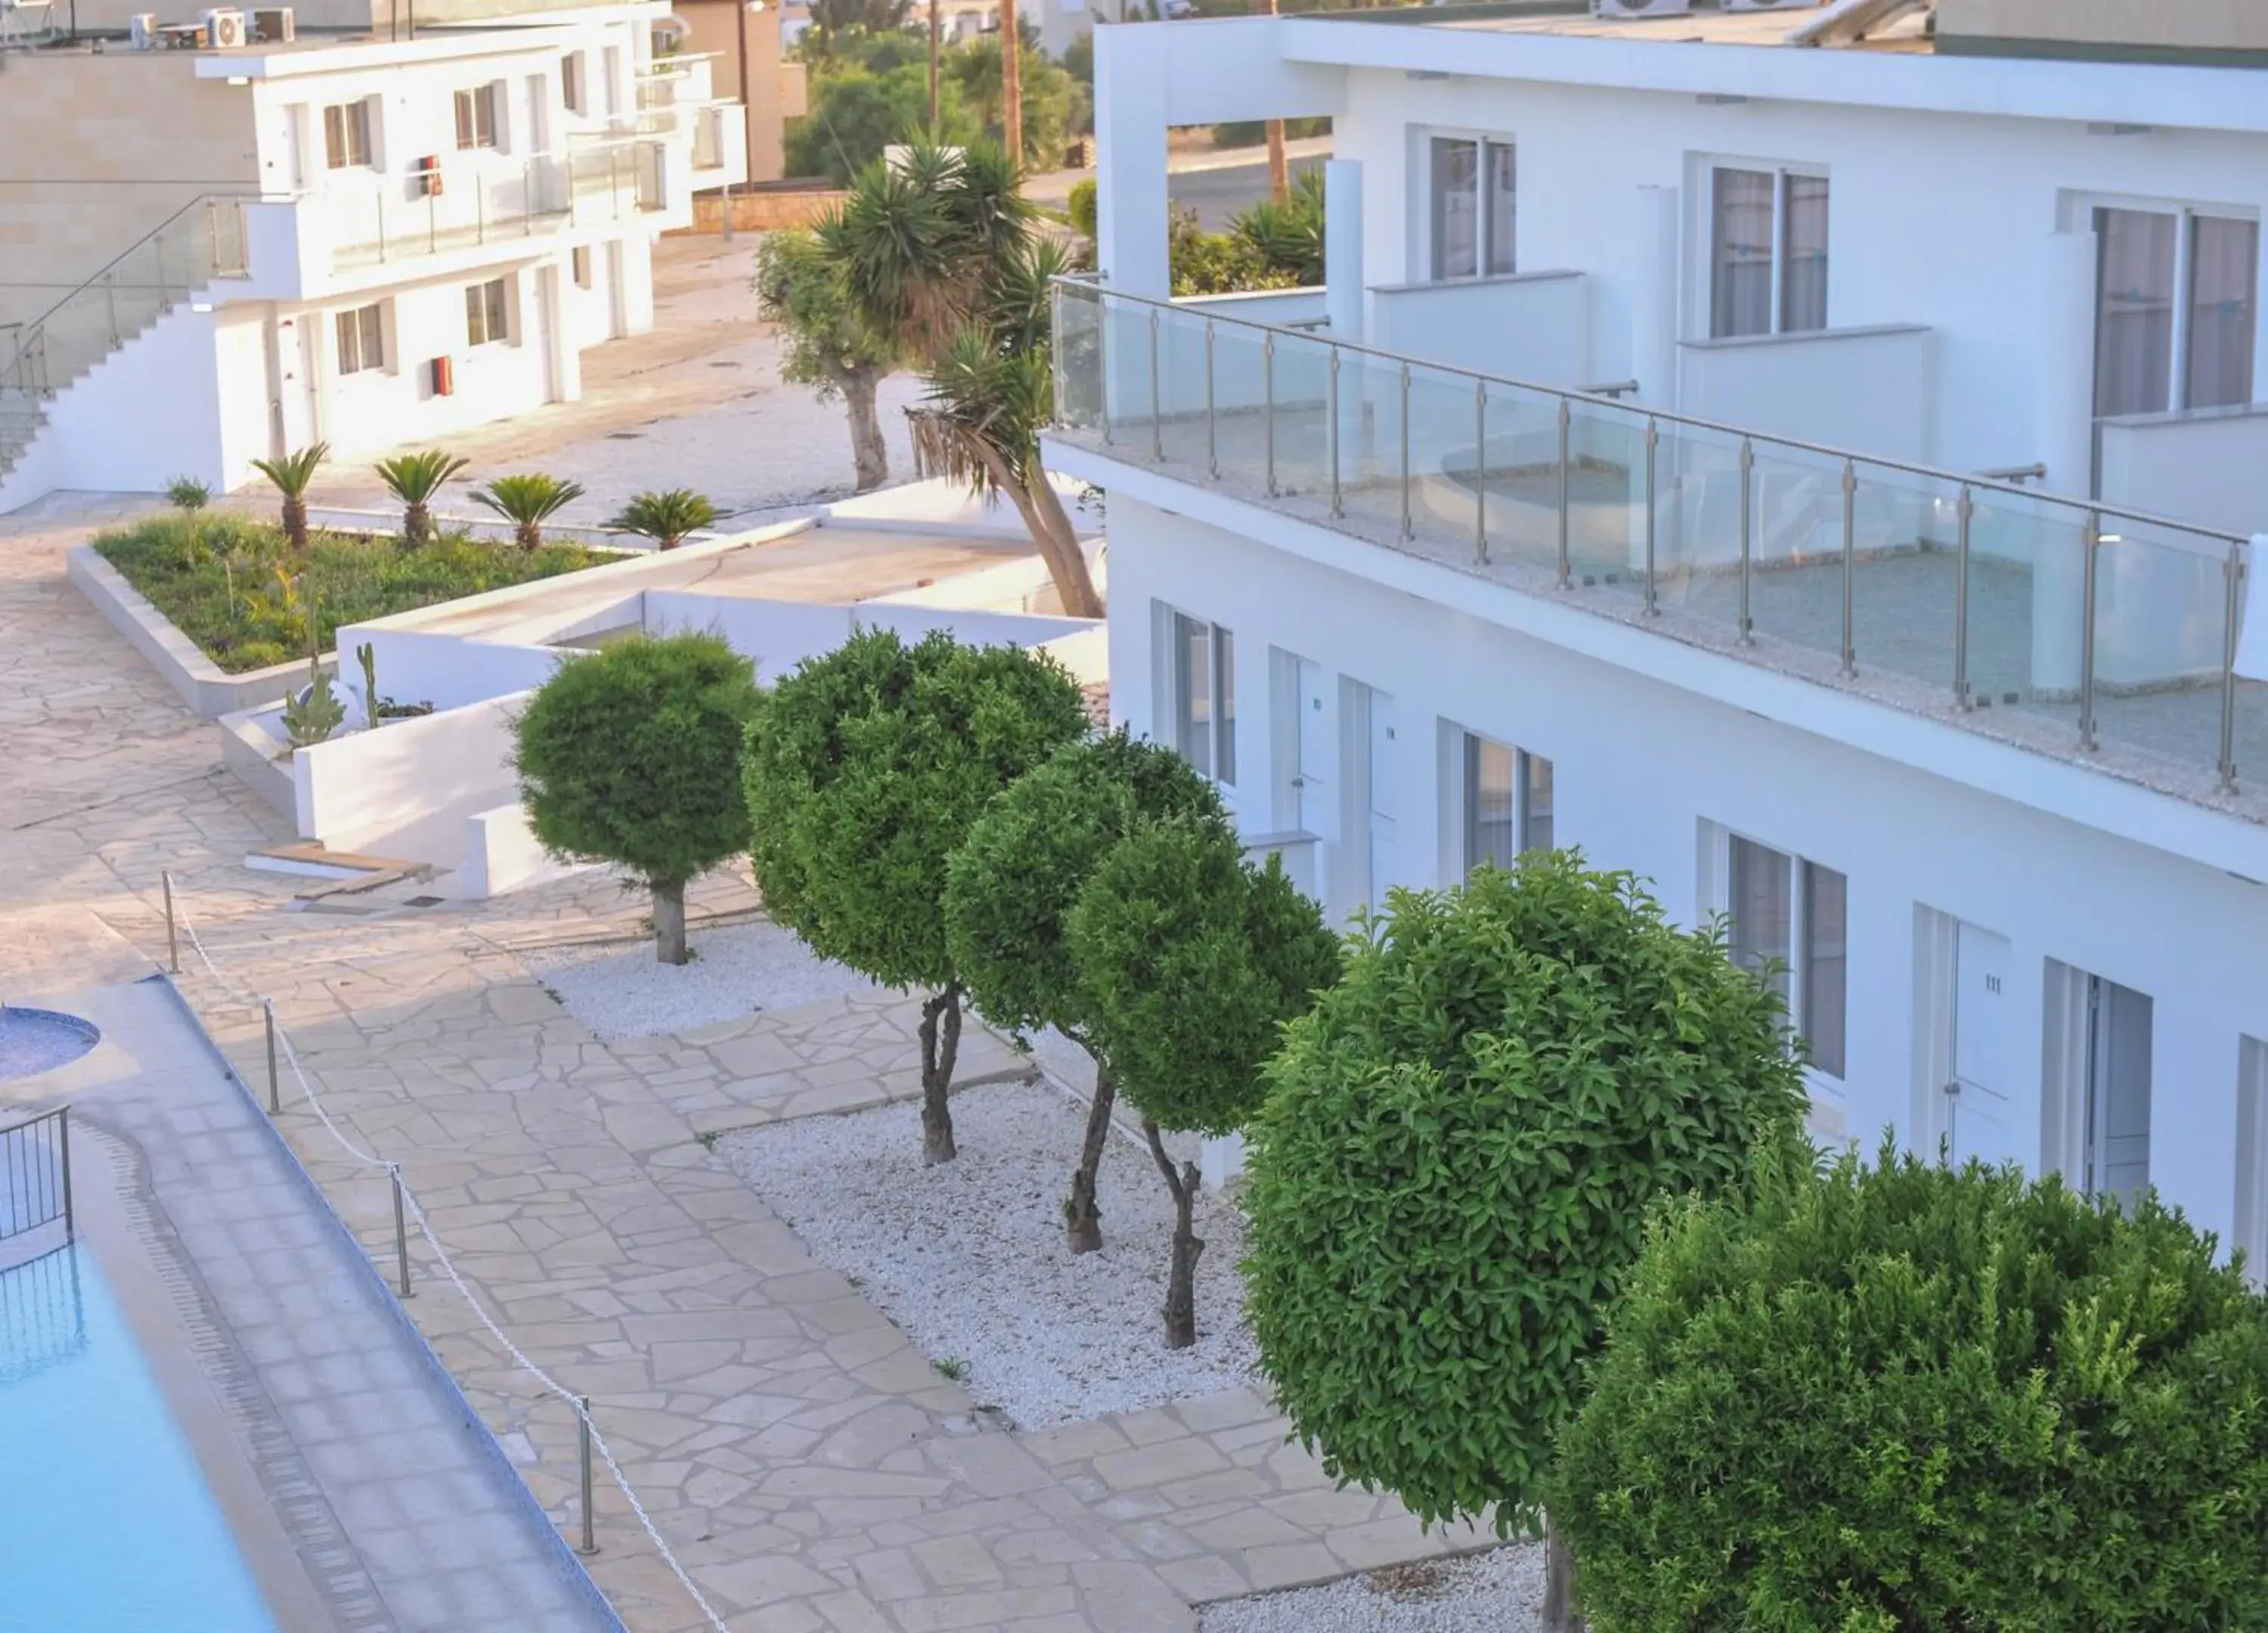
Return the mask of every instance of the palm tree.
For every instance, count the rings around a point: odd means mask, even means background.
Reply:
[[[619,514],[604,525],[610,531],[650,538],[664,551],[677,548],[690,533],[708,528],[719,519],[715,504],[703,495],[682,488],[659,492],[646,492],[633,496]]]
[[[392,457],[379,462],[373,468],[390,492],[404,505],[402,533],[404,547],[413,548],[431,541],[432,532],[430,502],[440,488],[470,463],[467,459],[434,450]]]
[[[486,488],[473,489],[472,499],[515,523],[515,541],[522,549],[533,550],[542,544],[541,523],[585,494],[581,485],[541,474],[522,474],[495,477]]]
[[[281,496],[281,526],[290,549],[296,554],[304,554],[308,546],[308,526],[306,497],[317,467],[328,457],[328,443],[319,442],[276,459],[252,460],[253,467],[276,487]]]

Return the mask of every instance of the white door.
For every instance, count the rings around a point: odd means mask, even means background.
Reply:
[[[1370,900],[1373,907],[1382,905],[1385,889],[1395,879],[1395,819],[1391,811],[1397,741],[1392,695],[1373,690],[1369,692],[1366,795],[1368,809]]]
[[[2098,977],[2090,982],[2087,1190],[2093,1195],[2111,1196],[2130,1203],[2149,1183],[2153,1004],[2149,997]]]
[[[1323,672],[1320,665],[1303,658],[1297,660],[1297,715],[1294,783],[1298,828],[1322,839],[1330,833],[1330,781]]]
[[[2016,1095],[2016,1018],[2007,990],[2012,951],[2008,938],[1964,923],[1956,928],[1952,1074],[1946,1089],[1951,1160],[1959,1165],[1974,1158],[1992,1166],[2011,1161],[2029,1167],[2037,1143],[2036,1131],[2023,1128]]]

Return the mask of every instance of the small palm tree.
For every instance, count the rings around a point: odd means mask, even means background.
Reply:
[[[281,525],[289,548],[296,554],[305,552],[309,540],[306,497],[318,467],[328,457],[328,443],[319,442],[276,459],[253,460],[253,466],[276,487],[282,497]]]
[[[714,504],[704,496],[685,488],[659,492],[646,492],[633,496],[619,514],[605,525],[609,531],[650,538],[664,551],[676,548],[691,533],[711,526],[719,517]]]
[[[541,474],[519,474],[494,478],[486,488],[475,489],[471,496],[475,502],[502,515],[516,526],[516,541],[521,548],[532,550],[542,545],[541,524],[558,511],[584,495],[582,485]]]
[[[430,504],[438,489],[468,465],[468,460],[434,449],[387,459],[372,467],[388,489],[404,506],[402,533],[404,546],[412,548],[429,542],[433,535]]]

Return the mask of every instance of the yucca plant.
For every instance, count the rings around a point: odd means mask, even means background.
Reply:
[[[584,495],[583,486],[537,472],[501,476],[492,480],[487,487],[474,489],[471,496],[475,502],[498,513],[515,525],[515,540],[521,548],[532,550],[542,545],[541,523]]]
[[[693,533],[710,527],[719,519],[714,504],[702,494],[682,488],[661,492],[645,492],[634,496],[616,516],[606,524],[608,531],[649,538],[662,550],[674,549]]]
[[[440,488],[469,464],[467,459],[433,449],[383,460],[372,468],[392,495],[404,505],[402,539],[405,548],[416,548],[430,541],[433,534],[430,503]]]
[[[306,497],[318,467],[328,457],[328,443],[319,442],[273,460],[253,460],[253,467],[276,487],[281,497],[281,525],[289,548],[296,554],[304,554],[308,545],[308,526]]]

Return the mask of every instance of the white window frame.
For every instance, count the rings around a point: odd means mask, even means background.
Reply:
[[[1838,1097],[1846,1093],[1851,1059],[1852,901],[1848,872],[1765,839],[1716,823],[1705,824],[1711,865],[1704,912],[1726,917],[1729,941],[1733,933],[1732,846],[1735,839],[1782,858],[1788,866],[1789,938],[1786,965],[1787,1026],[1807,1045],[1806,1075],[1815,1085]],[[1844,916],[1842,1015],[1843,1058],[1838,1069],[1808,1057],[1814,1026],[1813,959],[1810,955],[1812,868],[1832,873],[1843,880]]]
[[[1160,712],[1170,745],[1227,795],[1235,789],[1237,777],[1234,629],[1160,602],[1156,602]],[[1201,724],[1194,718],[1188,654],[1192,638],[1204,640],[1208,657],[1206,717]],[[1206,758],[1202,764],[1191,755],[1192,739],[1200,734],[1204,736]]]
[[[325,170],[329,171],[374,167],[374,144],[370,98],[323,105],[322,113],[322,136]],[[334,115],[336,115],[341,141],[335,150],[332,142]]]
[[[1556,767],[1551,760],[1492,735],[1449,723],[1443,744],[1447,788],[1444,806],[1451,823],[1444,854],[1456,858],[1455,875],[1444,882],[1454,884],[1470,873],[1484,859],[1477,855],[1475,766],[1476,754],[1483,745],[1505,750],[1512,755],[1513,778],[1512,831],[1517,842],[1513,858],[1557,846]],[[1548,807],[1539,812],[1535,802],[1535,771],[1539,766],[1551,781],[1552,791]],[[1545,845],[1531,844],[1532,830],[1539,818],[1552,824],[1552,832]]]
[[[2074,192],[2066,195],[2062,222],[2066,231],[2095,232],[2098,210],[2109,210],[2176,217],[2168,401],[2160,411],[2214,413],[2216,408],[2191,409],[2188,407],[2191,381],[2189,344],[2194,299],[2194,224],[2200,217],[2243,222],[2256,228],[2252,379],[2251,400],[2261,401],[2264,379],[2268,379],[2268,357],[2264,357],[2264,342],[2268,342],[2268,303],[2262,300],[2264,280],[2268,280],[2268,228],[2257,206],[2106,193]],[[2090,330],[2098,320],[2100,290],[2093,291],[2096,308],[2090,313]],[[2090,391],[2094,381],[2094,359],[2090,358]]]
[[[454,146],[459,152],[504,150],[504,122],[500,82],[491,81],[475,86],[457,88],[453,99]]]
[[[387,372],[390,350],[387,341],[385,302],[370,302],[353,307],[337,309],[333,314],[332,335],[337,375],[342,379],[372,372]],[[349,321],[353,323],[350,362]],[[375,335],[374,348],[369,336]]]
[[[1700,338],[1760,338],[1826,333],[1833,325],[1833,230],[1835,195],[1830,167],[1825,164],[1743,158],[1731,155],[1710,154],[1696,156],[1691,194],[1697,202],[1695,226],[1697,276],[1694,282],[1697,310],[1691,314],[1691,330]],[[1720,170],[1768,173],[1773,177],[1773,213],[1771,263],[1771,325],[1763,335],[1740,337],[1717,336],[1714,323],[1716,285],[1716,175]],[[1829,272],[1822,320],[1818,327],[1790,331],[1785,327],[1784,303],[1786,276],[1788,178],[1812,178],[1829,181]]]
[[[468,349],[493,344],[510,343],[513,335],[512,308],[513,301],[512,278],[506,276],[465,285]],[[489,291],[497,291],[496,313],[490,312]]]
[[[1410,263],[1424,269],[1422,282],[1460,283],[1516,275],[1519,266],[1519,141],[1513,133],[1466,128],[1414,127],[1411,133],[1417,145],[1414,164],[1420,182],[1414,194],[1416,217],[1412,229],[1417,248]],[[1448,276],[1440,269],[1435,221],[1435,141],[1439,140],[1476,143],[1476,180],[1475,272]],[[1489,185],[1489,150],[1493,147],[1511,151],[1513,166],[1512,265],[1499,268],[1490,266],[1490,246],[1493,235],[1493,195]]]

